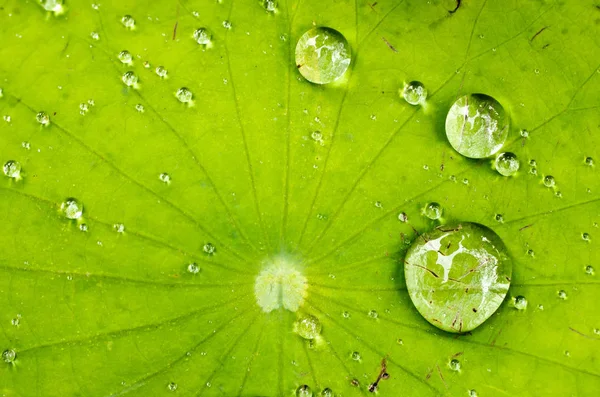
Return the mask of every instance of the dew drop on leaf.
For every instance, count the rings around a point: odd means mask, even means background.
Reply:
[[[37,122],[45,126],[49,125],[50,121],[50,119],[47,113],[43,111],[41,111],[36,114],[36,118]]]
[[[216,251],[216,247],[211,243],[206,243],[205,245],[204,243],[203,250],[204,252],[209,255],[213,255]]]
[[[325,84],[330,83],[339,79],[346,73],[351,61],[350,47],[344,36],[339,32],[333,29],[325,27],[315,27],[302,35],[297,44],[295,52],[295,59],[297,67],[302,76],[309,81],[316,84]]]
[[[118,223],[113,225],[113,229],[118,233],[124,233],[125,229],[125,225],[121,223]]]
[[[427,97],[428,92],[423,83],[416,81],[411,81],[404,86],[400,93],[406,102],[412,105],[416,105],[423,104]]]
[[[426,205],[423,211],[423,214],[428,218],[432,220],[436,220],[440,218],[442,215],[443,210],[440,204],[436,202],[431,202]]]
[[[496,214],[495,216],[495,220],[500,223],[503,223],[504,221],[503,215],[501,214]]]
[[[94,31],[90,33],[90,36],[92,39],[97,41],[100,40],[100,37],[98,32],[97,32]]]
[[[351,357],[351,358],[356,361],[360,361],[361,360],[361,356],[359,352],[356,351],[352,352]]]
[[[412,302],[424,318],[438,328],[451,332],[465,332],[475,329],[492,315],[501,304],[509,288],[512,271],[512,262],[508,255],[508,251],[498,235],[484,226],[472,223],[461,223],[456,225],[439,227],[415,240],[406,255],[404,266],[407,288]]]
[[[170,184],[171,180],[171,178],[169,174],[167,173],[161,173],[159,176],[159,178],[162,182],[166,184]]]
[[[351,317],[351,315],[348,311],[344,311],[343,313],[342,311],[342,316],[347,319]]]
[[[132,71],[126,71],[122,76],[122,80],[125,85],[130,87],[136,85],[138,81],[138,78],[136,74]]]
[[[196,263],[190,263],[189,265],[188,263],[187,269],[189,273],[196,274],[200,271],[200,269]]]
[[[514,306],[517,310],[525,310],[527,307],[528,302],[526,298],[524,296],[520,296],[520,295],[516,297],[515,297],[513,302]]]
[[[222,25],[225,29],[229,29],[228,30],[232,28],[232,25],[230,21],[226,20],[225,19],[222,23]]]
[[[79,229],[83,232],[87,232],[88,231],[88,227],[87,224],[83,223],[79,225]]]
[[[134,29],[136,23],[134,18],[130,15],[125,15],[121,18],[121,22],[125,28],[130,29]]]
[[[15,351],[11,349],[6,349],[8,350],[4,350],[2,354],[2,358],[5,363],[9,363],[9,364],[14,362],[16,358],[16,353]]]
[[[157,66],[155,70],[155,72],[158,76],[162,78],[166,78],[168,74],[168,73],[167,69],[162,66]]]
[[[567,294],[566,291],[562,290],[559,290],[557,294],[558,298],[564,300],[568,299],[567,298]]]
[[[468,392],[469,397],[478,397],[478,394],[476,390],[472,389]]]
[[[334,395],[333,390],[329,388],[326,388],[322,390],[321,395],[323,397],[333,397]]]
[[[449,363],[448,365],[451,370],[454,371],[460,371],[461,367],[460,361],[456,359],[452,359]]]
[[[406,213],[402,212],[398,214],[398,219],[402,222],[406,222],[408,221],[408,217]]]
[[[39,0],[40,4],[46,11],[50,11],[55,13],[55,15],[58,15],[64,13],[63,0]]]
[[[208,46],[211,44],[212,39],[212,35],[208,29],[202,27],[195,30],[193,34],[194,39],[199,45]]]
[[[124,64],[132,64],[133,60],[133,57],[129,51],[125,50],[123,50],[117,55],[119,60]]]
[[[368,316],[375,319],[378,318],[378,312],[374,310],[370,310],[368,313]]]
[[[16,180],[20,179],[21,175],[21,169],[22,169],[21,165],[18,161],[10,160],[4,164],[3,169],[4,174],[8,177]]]
[[[519,161],[517,157],[514,153],[509,152],[505,152],[498,155],[495,161],[495,164],[497,172],[504,176],[513,176],[518,170],[520,166]]]
[[[176,391],[178,387],[177,383],[171,382],[167,385],[168,390],[171,391]]]
[[[192,93],[189,89],[185,87],[182,87],[177,90],[176,94],[175,94],[178,100],[183,103],[190,103],[192,100],[193,95]]]
[[[509,127],[509,117],[501,104],[492,97],[482,94],[471,94],[460,97],[451,107],[446,118],[445,128],[447,137],[453,148],[463,156],[471,158],[485,158],[493,155],[501,149],[508,135]]]
[[[584,241],[588,241],[588,243],[591,239],[591,238],[589,234],[584,232],[581,236]]]
[[[144,106],[141,104],[137,104],[136,103],[135,108],[139,113],[143,113],[145,110]]]
[[[307,385],[302,385],[298,387],[296,391],[296,397],[312,397],[313,395],[312,389]]]
[[[590,275],[594,275],[595,274],[595,270],[594,270],[593,266],[589,265],[587,265],[585,269],[586,274]]]
[[[296,322],[294,326],[294,331],[304,339],[314,339],[318,337],[322,330],[322,326],[318,318],[314,316],[310,315],[302,315]]]
[[[543,182],[544,186],[551,188],[555,186],[556,184],[554,177],[550,175],[548,175],[544,177]]]
[[[276,1],[272,0],[263,0],[263,6],[267,12],[271,13],[275,13],[277,10],[278,4]]]
[[[83,206],[77,199],[73,198],[67,198],[61,205],[61,210],[68,219],[72,219],[76,220],[81,218],[83,211]]]
[[[589,166],[593,166],[594,165],[594,161],[592,157],[586,157],[585,160],[585,164]]]
[[[528,130],[524,129],[520,130],[520,135],[524,138],[528,138],[530,134]]]

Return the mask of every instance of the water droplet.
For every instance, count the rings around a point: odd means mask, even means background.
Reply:
[[[514,307],[518,310],[525,310],[527,307],[528,302],[526,298],[523,296],[518,296],[514,298],[514,303],[513,301]]]
[[[134,86],[138,83],[138,78],[136,74],[132,71],[127,71],[129,72],[125,72],[122,76],[122,79],[123,83],[127,86]]]
[[[2,360],[3,358],[4,362],[9,363],[9,364],[14,362],[16,358],[16,353],[15,351],[11,349],[6,349],[8,350],[4,350],[2,354]]]
[[[325,84],[330,83],[339,79],[346,73],[351,61],[350,47],[344,36],[339,32],[333,29],[325,27],[315,27],[302,35],[298,41],[295,52],[295,59],[298,70],[304,78],[313,83],[320,84]]]
[[[594,270],[593,266],[589,265],[587,265],[585,269],[586,274],[590,275],[594,275],[595,274],[595,270]]]
[[[472,389],[470,391],[469,389],[468,395],[469,393],[469,397],[478,397],[478,394],[476,390]]]
[[[333,397],[334,395],[333,390],[329,388],[326,388],[322,390],[321,395],[323,397]]]
[[[144,106],[141,104],[137,104],[136,103],[135,108],[138,112],[143,113],[145,110]]]
[[[195,274],[199,273],[200,269],[198,265],[195,263],[189,263],[187,267],[188,272]]]
[[[209,255],[213,255],[216,251],[216,247],[211,243],[206,243],[205,245],[204,243],[203,250],[204,252]]]
[[[166,184],[170,184],[171,180],[171,178],[169,174],[165,173],[161,173],[159,176],[159,180]]]
[[[596,328],[593,329],[594,334],[599,335],[600,335],[600,329]]]
[[[428,93],[426,88],[421,82],[417,81],[412,81],[406,84],[401,92],[401,96],[403,97],[406,102],[412,105],[417,105],[425,103],[426,98]]]
[[[80,111],[80,114],[83,115],[87,114],[87,113],[89,110],[89,105],[86,103],[80,103],[79,107]]]
[[[273,13],[277,12],[277,7],[278,5],[276,1],[272,0],[264,0],[263,2],[263,6],[267,12]]]
[[[375,310],[371,310],[368,312],[368,316],[374,319],[378,318],[378,312]]]
[[[21,164],[18,162],[13,160],[9,160],[4,164],[3,169],[4,174],[8,177],[16,180],[20,179],[21,171]]]
[[[313,133],[312,131],[311,138],[314,140],[318,142],[322,142],[323,138],[323,136],[321,132],[319,131],[314,131]]]
[[[100,6],[100,5],[96,3],[92,3],[92,5],[91,5],[94,10],[98,10]]]
[[[563,299],[561,300],[565,300],[567,299],[567,295],[566,291],[562,290],[559,290],[557,294],[558,298]]]
[[[90,33],[90,37],[94,40],[98,41],[100,38],[99,33],[98,33],[94,31]]]
[[[11,116],[9,115],[4,115],[3,117],[4,121],[6,121],[8,123],[12,122],[11,121]]]
[[[128,29],[134,29],[135,27],[135,22],[134,18],[130,15],[125,15],[121,18],[121,22],[125,28],[126,27]]]
[[[456,371],[460,371],[461,367],[460,361],[456,359],[452,359],[449,363],[448,365],[451,370]]]
[[[432,202],[428,204],[427,204],[423,211],[423,214],[428,218],[432,220],[435,220],[439,219],[442,215],[443,210],[440,204],[436,202]]]
[[[516,155],[510,152],[506,152],[498,155],[495,161],[496,170],[503,176],[511,176],[515,174],[518,170],[520,165]]]
[[[302,385],[298,387],[296,391],[296,397],[313,397],[313,393],[311,389],[308,385]]]
[[[50,11],[54,13],[55,15],[59,15],[63,13],[64,12],[63,1],[64,0],[39,0],[40,4],[46,11]]]
[[[79,225],[79,229],[83,232],[87,232],[88,231],[88,227],[87,224],[83,223]]]
[[[383,208],[383,206],[381,202],[379,201],[375,201],[374,204],[375,207],[379,208]]]
[[[351,317],[351,315],[348,311],[344,311],[343,313],[342,311],[342,316],[347,319]]]
[[[212,35],[208,29],[201,27],[203,28],[199,28],[194,31],[193,36],[194,40],[199,44],[205,46],[210,46],[212,41]]]
[[[61,210],[68,219],[73,219],[75,220],[81,218],[83,211],[83,206],[77,199],[73,198],[67,198],[61,205]]]
[[[530,170],[530,174],[535,175],[537,175],[537,168],[535,167],[531,167]]]
[[[128,52],[130,51],[124,50],[120,52],[119,51],[118,58],[122,63],[127,64],[132,64],[133,60],[133,56]]]
[[[41,111],[36,114],[36,118],[37,122],[45,126],[49,125],[50,121],[48,114],[43,111]]]
[[[528,249],[527,252],[528,255],[532,257],[536,256],[535,255],[535,253],[532,249]]]
[[[525,138],[528,138],[530,134],[528,130],[524,129],[520,130],[520,135]]]
[[[500,223],[503,223],[504,222],[503,215],[501,214],[496,214],[495,216],[495,220]]]
[[[550,188],[554,187],[556,183],[554,177],[550,175],[544,176],[543,183],[546,187]]]
[[[118,223],[113,225],[113,229],[118,233],[124,233],[125,229],[125,225],[121,223]]]
[[[398,219],[402,222],[406,222],[408,221],[408,217],[406,213],[402,212],[398,214]]]
[[[592,157],[586,157],[585,160],[585,164],[589,166],[593,166],[594,165],[594,161]]]
[[[193,95],[191,91],[187,88],[186,87],[182,87],[177,90],[176,94],[175,94],[178,100],[183,103],[191,103]]]
[[[588,243],[591,239],[591,238],[589,234],[590,233],[582,233],[582,235],[581,236],[584,241],[588,241]]]
[[[166,78],[168,74],[168,73],[167,69],[162,66],[157,66],[155,70],[155,72],[158,76],[162,78]]]
[[[231,29],[232,27],[232,25],[230,21],[226,20],[225,20],[222,22],[222,26],[226,29]]]
[[[178,387],[177,383],[171,382],[167,385],[168,390],[171,391],[176,391]]]
[[[469,180],[466,178],[463,179],[463,184],[468,185],[469,184]]]
[[[361,360],[361,356],[360,353],[355,351],[356,352],[352,352],[351,357],[352,359],[356,361],[360,361]]]
[[[454,149],[465,157],[474,158],[486,158],[498,152],[502,147],[508,135],[509,125],[509,118],[502,105],[493,98],[483,94],[470,94],[460,98],[453,104],[448,113],[445,126],[447,138]]]
[[[318,337],[322,330],[322,326],[319,320],[315,316],[309,315],[304,315],[295,323],[294,327],[294,331],[304,339],[314,339]]]
[[[454,225],[447,225],[439,227],[415,240],[406,255],[404,267],[408,292],[413,303],[422,316],[433,325],[445,331],[462,333],[475,329],[492,315],[498,308],[504,299],[509,288],[512,269],[512,263],[505,246],[498,235],[484,226],[472,223],[461,223]]]

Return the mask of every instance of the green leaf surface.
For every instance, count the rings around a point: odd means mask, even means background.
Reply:
[[[385,362],[389,378],[378,382],[381,396],[595,396],[600,388],[600,322],[599,303],[600,179],[597,165],[587,165],[587,156],[600,162],[600,4],[595,0],[568,1],[498,0],[366,1],[280,0],[276,13],[267,12],[259,0],[132,1],[66,1],[64,15],[48,12],[36,1],[3,0],[0,11],[0,163],[15,159],[22,165],[21,179],[0,178],[0,351],[11,349],[17,354],[13,363],[0,362],[0,396],[293,396],[299,386],[308,385],[315,395],[328,387],[338,396],[368,395]],[[433,327],[414,309],[405,286],[403,256],[413,240],[441,223],[467,221],[487,225],[503,239],[513,260],[513,278],[507,299],[490,319],[470,333],[456,336]],[[503,177],[494,170],[491,161],[462,158],[447,142],[444,127],[447,111],[458,96],[482,92],[501,102],[512,121],[505,150],[516,153],[522,165],[516,177]],[[298,38],[315,25],[333,28],[345,36],[351,48],[352,62],[342,80],[317,86],[301,78],[293,55]],[[283,287],[271,303],[294,308],[288,299],[303,300],[297,312],[281,308],[265,313],[254,298],[256,277],[275,263],[307,279],[293,292]],[[424,106],[411,106],[398,95],[405,82],[421,81],[430,93]],[[316,316],[323,329],[312,343],[294,332],[299,317]],[[84,206],[82,219],[69,220],[60,205],[72,196]],[[434,200],[443,206],[442,220],[432,221],[422,215],[423,208]],[[211,46],[198,45],[192,34],[201,26],[213,33]],[[184,86],[193,93],[193,104],[181,103],[174,94]],[[133,54],[133,65],[124,65],[117,56],[124,49]],[[130,70],[140,81],[129,88],[121,79]],[[517,310],[512,303],[518,295],[527,298],[526,310]],[[47,127],[35,121],[40,110],[51,118]],[[120,22],[125,14],[135,18],[134,30]],[[550,174],[557,184],[549,189],[542,181]],[[164,78],[155,73],[158,65],[168,70]],[[200,269],[196,274],[187,270],[192,262]]]

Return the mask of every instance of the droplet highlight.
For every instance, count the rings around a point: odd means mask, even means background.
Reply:
[[[333,29],[326,27],[315,27],[302,35],[298,41],[295,52],[296,65],[299,71],[304,78],[309,81],[316,84],[325,84],[333,82],[341,78],[349,68],[351,60],[350,46],[344,36],[339,32]]]
[[[415,105],[424,104],[428,94],[427,90],[424,85],[424,84],[418,81],[413,81],[406,84],[405,85],[401,92],[401,95],[408,104]]]
[[[304,315],[298,319],[294,326],[294,331],[300,336],[305,339],[315,339],[320,335],[322,328],[320,321],[315,316],[309,315]]]
[[[61,205],[61,210],[68,219],[76,220],[81,218],[83,213],[83,206],[77,199],[73,198],[67,198]]]
[[[512,176],[516,174],[519,169],[520,165],[519,161],[517,157],[514,153],[509,152],[505,152],[498,155],[495,161],[495,167],[498,173],[504,176]]]

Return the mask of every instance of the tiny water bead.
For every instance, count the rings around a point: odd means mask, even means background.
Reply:
[[[520,135],[524,138],[528,138],[529,136],[529,131],[525,129],[523,129],[520,131]]]
[[[157,68],[156,66],[155,72],[157,75],[158,76],[162,78],[166,78],[168,74],[167,68],[166,70],[163,66],[158,66]]]
[[[272,0],[263,0],[262,4],[266,11],[270,13],[274,13],[278,11],[277,10],[278,5],[276,1]]]
[[[226,20],[225,19],[222,23],[222,25],[225,29],[229,29],[228,30],[232,28],[232,25],[230,21]]]
[[[318,318],[314,316],[310,315],[304,315],[298,319],[298,321],[294,325],[294,331],[304,339],[314,339],[318,337],[322,330],[322,326]]]
[[[42,111],[41,111],[36,114],[36,118],[37,122],[45,126],[49,125],[50,121],[49,115],[46,112]]]
[[[123,50],[117,55],[119,60],[124,64],[132,64],[133,60],[133,56],[132,55],[129,51],[125,50]]]
[[[136,103],[135,108],[139,113],[143,113],[145,110],[144,106],[141,104],[137,104]]]
[[[585,268],[585,270],[586,274],[590,275],[594,275],[595,273],[594,267],[590,265],[587,265]]]
[[[130,29],[134,29],[136,23],[134,18],[130,15],[125,15],[121,18],[121,22],[125,28]]]
[[[296,397],[313,397],[313,393],[311,388],[307,385],[302,385],[298,387],[296,391]]]
[[[495,161],[495,165],[496,169],[501,175],[506,176],[512,176],[518,172],[520,165],[519,161],[516,155],[510,152],[506,152],[498,155]]]
[[[121,223],[118,223],[113,225],[113,229],[118,233],[124,233],[125,229],[125,225]]]
[[[523,296],[518,296],[514,298],[514,303],[513,301],[514,307],[518,310],[525,310],[527,307],[528,302],[526,298]]]
[[[316,84],[325,84],[330,83],[339,79],[345,74],[351,62],[350,46],[344,36],[339,32],[333,29],[326,27],[315,27],[302,35],[298,41],[295,51],[295,59],[297,67],[302,76],[309,81]]]
[[[356,361],[360,361],[361,360],[361,356],[360,353],[355,351],[356,352],[352,352],[351,357],[352,359]]]
[[[401,92],[401,96],[403,97],[406,102],[412,105],[417,105],[425,103],[427,96],[428,92],[423,83],[416,81],[412,81],[405,85]]]
[[[398,217],[399,221],[403,222],[407,222],[408,221],[408,217],[406,213],[402,212],[398,214]]]
[[[315,131],[311,133],[311,138],[316,141],[319,142],[321,142],[323,139],[323,134],[319,131]]]
[[[495,220],[500,223],[503,223],[504,221],[503,215],[501,214],[496,214],[495,216]]]
[[[431,202],[424,207],[423,213],[426,217],[432,220],[436,220],[440,218],[442,215],[443,210],[440,204],[436,202]]]
[[[556,184],[554,177],[550,175],[548,175],[543,178],[543,183],[546,187],[550,188],[554,187]]]
[[[2,354],[2,358],[5,363],[9,363],[9,364],[14,362],[16,358],[16,353],[15,351],[11,349],[6,349],[8,350],[4,350]]]
[[[178,387],[177,383],[171,382],[167,385],[168,390],[171,391],[176,391]]]
[[[10,160],[5,163],[3,167],[3,171],[6,176],[17,180],[20,179],[21,171],[21,165],[18,161]]]
[[[303,305],[307,292],[307,279],[296,268],[293,262],[284,256],[274,258],[267,262],[265,267],[256,277],[254,289],[255,296],[257,303],[264,312],[268,313],[276,309],[283,308],[290,311],[295,312]]]
[[[199,273],[200,269],[196,263],[190,263],[189,265],[188,263],[187,269],[189,273],[195,274]]]
[[[590,233],[582,233],[582,235],[581,236],[584,241],[588,241],[588,243],[591,239],[591,238],[589,234]]]
[[[329,388],[326,388],[322,390],[321,395],[323,397],[333,397],[334,395],[333,390]]]
[[[199,45],[208,46],[211,44],[212,39],[212,35],[208,29],[202,27],[195,30],[193,34],[194,39]]]
[[[90,33],[90,36],[92,39],[97,41],[100,40],[100,37],[98,32],[97,32],[94,31]]]
[[[129,87],[134,86],[138,83],[138,78],[136,74],[132,71],[127,71],[129,72],[125,72],[122,76],[122,80],[125,85]]]
[[[368,312],[368,316],[374,319],[378,318],[378,312],[374,310],[371,310]]]
[[[476,390],[472,389],[468,391],[468,396],[471,397],[478,397],[478,394]]]
[[[67,198],[61,205],[61,210],[68,219],[74,219],[72,220],[80,219],[82,215],[83,211],[83,206],[77,199],[73,198]]]
[[[167,173],[161,173],[159,176],[159,180],[166,184],[170,184],[171,180],[171,178],[169,174]]]
[[[501,104],[490,96],[482,94],[471,94],[460,97],[451,107],[446,118],[445,128],[447,137],[453,148],[463,156],[471,158],[484,158],[492,156],[500,150],[504,144],[508,135],[509,125],[509,117]]]
[[[592,166],[594,165],[594,161],[592,157],[586,157],[585,160],[584,159],[586,165],[591,167]]]
[[[204,243],[203,250],[204,252],[209,255],[214,255],[216,251],[216,247],[211,243],[206,243],[205,245]]]
[[[440,226],[416,239],[408,251],[404,263],[404,269],[408,292],[413,303],[422,316],[433,325],[445,331],[461,333],[475,329],[491,316],[499,307],[507,293],[511,281],[512,263],[505,246],[498,235],[486,227],[475,223],[461,223],[454,225]]]
[[[562,290],[559,290],[557,294],[558,298],[564,300],[568,299],[567,298],[567,294],[566,291]]]
[[[183,87],[178,89],[175,95],[178,100],[183,103],[191,103],[193,96],[192,92],[187,88]]]
[[[448,364],[449,368],[454,371],[460,371],[461,367],[460,361],[456,359],[452,359]]]

